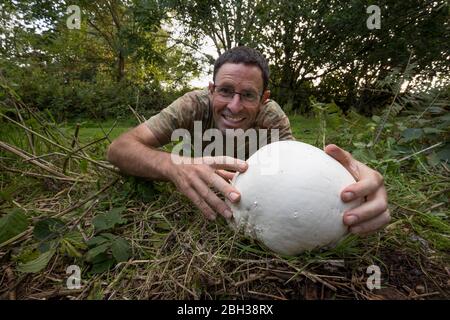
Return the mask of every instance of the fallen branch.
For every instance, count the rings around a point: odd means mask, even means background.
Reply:
[[[443,144],[443,142],[439,142],[431,146],[419,151],[412,154],[408,156],[402,158],[398,160],[397,159],[397,163],[408,159],[422,153],[437,147]]]
[[[14,282],[15,282],[15,278],[14,273],[10,267],[7,267],[5,271],[7,278],[8,294],[9,300],[16,300],[16,292]]]
[[[38,293],[30,296],[26,298],[29,299],[38,299],[40,300],[50,298],[66,296],[82,293],[84,289],[56,289],[54,290]]]
[[[102,193],[108,189],[116,183],[119,179],[117,178],[105,186],[100,190],[93,195],[80,202],[73,206],[53,216],[52,218],[56,218],[64,215],[80,207],[91,200],[95,198]]]
[[[44,170],[53,174],[61,178],[71,179],[67,176],[47,166],[36,160],[32,160],[32,158],[24,153],[23,151],[6,143],[7,142],[0,141],[0,148],[1,148],[14,154],[37,166]]]
[[[80,207],[89,201],[93,199],[105,191],[117,182],[119,179],[117,178],[110,183],[105,186],[100,190],[93,195],[84,200],[69,208],[51,217],[54,218],[60,217]],[[1,248],[10,244],[23,237],[27,236],[33,232],[34,226],[31,226],[26,230],[12,238],[0,244],[0,248]]]
[[[45,178],[70,182],[80,182],[91,183],[95,183],[95,181],[91,180],[82,180],[74,178],[67,177],[63,177],[48,175],[22,171],[17,169],[9,168],[5,166],[0,163],[0,167],[7,171],[17,173],[28,176],[36,177]]]
[[[20,127],[32,133],[38,137],[59,148],[71,154],[72,150],[61,145],[40,134],[21,124],[7,116],[1,113],[0,112],[0,116],[1,116]],[[80,155],[78,156],[88,161],[97,165],[98,166],[116,173],[116,171],[114,167],[105,165],[84,155]]]

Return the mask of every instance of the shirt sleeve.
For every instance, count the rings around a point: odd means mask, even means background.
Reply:
[[[164,145],[170,142],[172,134],[176,129],[185,129],[190,130],[193,124],[196,119],[201,119],[201,111],[199,107],[199,102],[196,96],[195,92],[190,92],[177,99],[157,114],[148,119],[145,123],[155,136],[161,145]]]
[[[258,117],[257,122],[259,123],[259,127],[272,130],[277,128],[279,131],[279,141],[288,140],[296,140],[292,134],[289,118],[287,116],[278,104],[275,101],[271,100],[263,106],[263,109]]]

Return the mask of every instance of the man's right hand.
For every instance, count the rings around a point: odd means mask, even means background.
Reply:
[[[205,217],[211,220],[215,220],[217,212],[228,219],[232,217],[232,212],[228,205],[216,195],[213,189],[217,190],[233,203],[240,201],[240,192],[228,182],[232,177],[236,171],[241,172],[247,171],[248,164],[244,161],[224,156],[217,157],[211,157],[195,158],[196,162],[189,158],[178,159],[177,163],[173,163],[172,169],[171,180],[175,184],[179,191],[186,195],[201,211]]]

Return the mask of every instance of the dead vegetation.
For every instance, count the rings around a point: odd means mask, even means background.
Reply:
[[[82,144],[78,138],[79,127],[72,136],[46,118],[34,112],[11,93],[11,104],[3,107],[1,115],[0,168],[0,210],[2,219],[16,209],[25,214],[27,224],[0,244],[0,299],[308,299],[448,299],[450,295],[448,196],[449,171],[447,165],[440,166],[427,176],[412,172],[386,176],[393,220],[386,229],[375,235],[365,238],[350,236],[333,249],[308,252],[297,257],[281,257],[268,251],[257,243],[233,232],[222,218],[213,223],[205,221],[188,200],[167,183],[153,183],[119,175],[103,158],[109,138],[106,129],[104,138]],[[81,269],[81,288],[67,289],[68,265],[78,265]],[[105,234],[105,230],[121,247],[114,252],[115,242],[95,257],[93,251],[103,243],[89,243]],[[367,271],[370,265],[377,265],[381,272],[381,288],[369,290],[370,275]],[[31,264],[53,249],[49,259],[40,265]],[[100,226],[99,217],[112,214],[111,220],[101,220],[107,226]],[[45,237],[42,237],[43,220],[46,224]],[[94,260],[104,254],[104,260]]]

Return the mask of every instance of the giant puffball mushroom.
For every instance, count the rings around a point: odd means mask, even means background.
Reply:
[[[281,141],[272,143],[261,148],[248,159],[248,168],[246,172],[235,175],[232,184],[241,192],[241,201],[237,204],[227,202],[233,212],[233,218],[229,221],[233,228],[244,231],[246,235],[258,240],[275,252],[287,255],[295,255],[307,250],[321,247],[334,245],[347,234],[348,229],[343,223],[343,215],[345,211],[361,204],[360,198],[345,204],[341,199],[341,191],[347,186],[355,182],[351,174],[337,161],[323,151],[311,145],[295,141]]]

